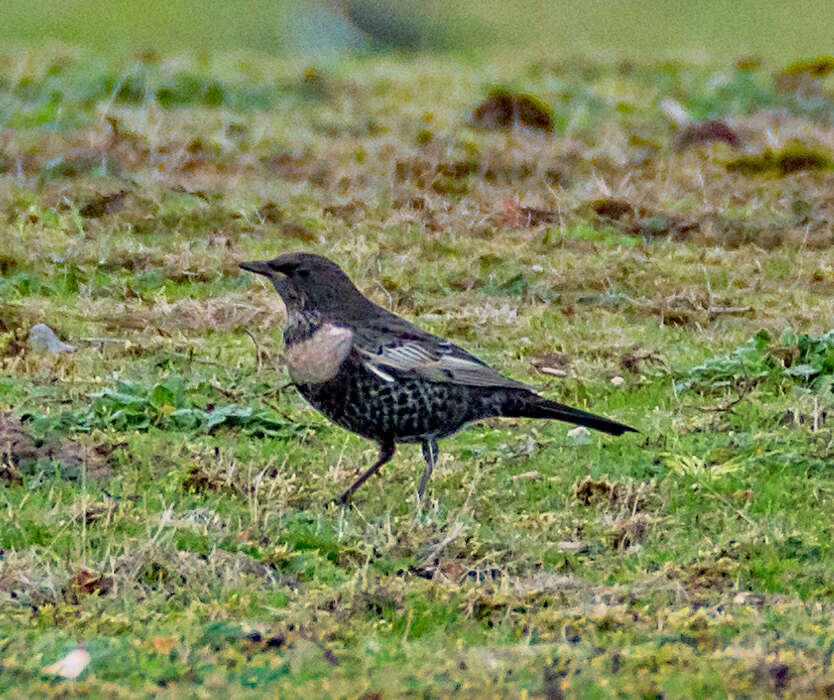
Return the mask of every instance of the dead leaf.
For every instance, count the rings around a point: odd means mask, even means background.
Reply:
[[[801,60],[793,63],[774,75],[774,84],[777,91],[784,93],[798,93],[806,97],[815,97],[826,96],[824,80],[834,68],[834,57],[828,56],[823,56],[812,60]]]
[[[152,643],[155,651],[160,654],[165,655],[169,654],[175,645],[177,640],[173,637],[169,636],[156,636],[152,638]]]
[[[638,348],[635,345],[634,351],[621,355],[619,362],[621,368],[628,372],[637,372],[641,363],[646,362],[650,364],[657,364],[664,365],[663,359],[651,352],[637,352]]]
[[[348,203],[337,205],[324,206],[323,213],[329,216],[340,219],[349,225],[357,222],[364,216],[364,208],[360,201],[353,201]]]
[[[579,486],[576,492],[576,497],[582,504],[587,506],[602,502],[606,502],[615,503],[619,498],[623,488],[618,484],[610,484],[604,481],[595,481],[588,479]]]
[[[512,93],[502,89],[497,89],[490,92],[488,99],[477,106],[473,112],[473,123],[480,128],[489,129],[508,129],[521,126],[526,128],[548,132],[553,132],[553,120],[551,108],[533,95]]]
[[[535,470],[533,470],[517,474],[511,477],[511,481],[518,481],[522,480],[537,481],[543,478],[539,472]]]
[[[508,228],[515,229],[528,228],[544,224],[553,223],[558,220],[558,213],[553,211],[521,206],[518,198],[514,196],[504,199],[501,217],[503,225]]]
[[[270,223],[274,224],[282,222],[285,216],[283,209],[278,206],[274,201],[268,201],[255,212],[258,218],[265,223]]]
[[[651,210],[632,204],[628,201],[610,198],[605,198],[589,202],[590,209],[601,222],[612,225],[623,233],[630,235],[641,236],[645,238],[654,237],[669,236],[677,240],[685,239],[692,233],[699,230],[700,226],[698,221]]]
[[[725,163],[725,167],[728,172],[737,172],[746,176],[751,176],[759,174],[770,174],[780,177],[799,172],[813,170],[829,170],[834,168],[834,162],[825,152],[807,147],[803,143],[796,141],[789,144],[777,152],[767,149],[758,154],[740,156]]]
[[[624,550],[640,543],[645,537],[647,531],[648,521],[642,517],[625,518],[614,525],[614,538],[612,544],[613,549],[620,550]]]
[[[79,210],[81,216],[87,218],[96,218],[119,211],[124,205],[124,200],[128,192],[123,189],[118,192],[100,196],[94,199],[89,202]]]
[[[543,352],[536,355],[531,362],[532,367],[538,372],[546,375],[558,377],[564,377],[568,376],[567,368],[570,364],[570,360],[568,356],[561,353],[553,352]]]
[[[95,594],[104,595],[112,589],[113,581],[110,577],[100,574],[93,574],[86,570],[79,570],[72,578],[68,584],[63,588],[62,593],[66,601],[72,604],[78,604],[82,598]]]
[[[740,490],[738,491],[726,492],[723,494],[728,500],[736,502],[745,502],[751,500],[755,497],[755,492],[751,490]]]
[[[678,151],[682,151],[693,146],[718,141],[723,142],[735,147],[740,146],[741,140],[737,133],[723,120],[708,120],[703,122],[688,125],[680,131],[675,140],[675,147]]]
[[[614,220],[618,220],[627,215],[634,215],[636,211],[634,206],[625,200],[607,198],[592,201],[590,205],[593,211],[600,217]]]
[[[22,474],[12,465],[7,463],[0,463],[0,482],[3,482],[7,486],[19,486],[23,484]]]

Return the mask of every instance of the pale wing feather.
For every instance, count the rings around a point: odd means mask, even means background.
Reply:
[[[487,387],[499,387],[531,390],[531,388],[523,383],[504,376],[450,343],[439,343],[433,348],[419,342],[407,342],[395,345],[386,345],[379,347],[377,353],[354,345],[364,365],[371,371],[389,381],[393,381],[388,372],[392,370],[408,374],[412,373],[431,381]]]

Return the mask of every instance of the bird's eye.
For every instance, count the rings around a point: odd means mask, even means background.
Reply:
[[[309,269],[306,269],[302,268],[297,270],[296,271],[295,275],[301,278],[307,278],[309,277],[311,273]]]

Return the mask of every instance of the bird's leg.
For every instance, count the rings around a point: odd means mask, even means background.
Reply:
[[[371,467],[358,477],[354,483],[349,487],[339,496],[338,501],[342,503],[346,503],[353,492],[357,490],[363,483],[375,473],[387,462],[392,458],[395,452],[395,443],[392,441],[380,443],[380,449],[378,459]]]
[[[418,502],[421,502],[427,485],[432,473],[438,454],[438,445],[436,440],[428,440],[423,442],[422,447],[423,455],[426,463],[417,494]]]

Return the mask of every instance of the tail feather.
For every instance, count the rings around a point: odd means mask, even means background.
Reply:
[[[524,401],[510,401],[504,408],[503,415],[507,417],[519,417],[553,419],[580,425],[613,435],[618,436],[626,432],[638,432],[636,429],[621,423],[547,399],[535,395]]]

